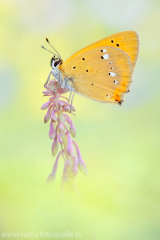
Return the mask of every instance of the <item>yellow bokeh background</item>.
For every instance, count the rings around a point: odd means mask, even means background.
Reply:
[[[160,0],[150,0],[83,0],[79,1],[69,0],[41,0],[0,0],[0,83],[1,87],[0,116],[0,215],[0,234],[7,232],[32,233],[47,232],[54,233],[79,232],[83,240],[97,239],[120,240],[160,240],[160,234],[160,112],[159,108],[160,70],[160,32],[159,28],[160,16]],[[64,60],[76,51],[111,34],[126,30],[136,30],[140,36],[140,55],[135,69],[131,91],[125,98],[125,103],[121,106],[102,104],[76,95],[74,99],[74,105],[76,109],[76,117],[71,117],[77,130],[76,140],[89,173],[87,178],[79,172],[76,181],[79,197],[76,196],[68,190],[61,197],[61,203],[59,203],[61,178],[64,164],[60,158],[56,179],[53,186],[44,187],[46,179],[51,171],[54,161],[51,152],[51,141],[48,136],[49,124],[43,124],[44,111],[40,110],[41,105],[48,100],[42,97],[43,86],[50,70],[50,64],[51,54],[41,49],[41,45],[48,47],[45,40],[47,36]],[[59,235],[58,239],[66,239],[70,238]],[[40,235],[36,239],[41,239]]]

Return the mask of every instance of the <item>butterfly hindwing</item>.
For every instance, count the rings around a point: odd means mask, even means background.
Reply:
[[[112,47],[105,46],[101,47],[97,47],[77,55],[78,56],[72,57],[65,62],[59,67],[65,79],[66,76],[69,80],[70,85],[74,88],[76,92],[94,100],[102,102],[117,103],[121,104],[124,98],[125,93],[128,92],[130,86],[132,73],[132,65],[129,57],[123,50]]]

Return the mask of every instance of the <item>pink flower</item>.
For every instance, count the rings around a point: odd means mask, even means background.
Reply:
[[[65,113],[69,113],[70,115],[74,115],[75,110],[74,106],[69,103],[67,98],[61,95],[69,91],[58,84],[57,86],[57,81],[52,80],[44,87],[47,89],[43,91],[44,96],[50,96],[49,101],[43,104],[41,108],[43,110],[48,109],[46,114],[44,118],[44,122],[47,123],[49,120],[50,122],[49,136],[52,141],[53,139],[52,148],[52,154],[54,158],[57,155],[51,174],[48,177],[47,182],[55,180],[56,170],[57,172],[58,162],[61,155],[62,155],[64,159],[64,166],[62,178],[62,189],[67,181],[69,183],[76,177],[78,172],[78,167],[84,175],[87,175],[87,169],[83,160],[79,149],[76,143],[72,138],[76,136],[76,129],[70,117]],[[59,148],[59,143],[61,146],[59,154],[58,152]],[[75,157],[75,151],[77,154]],[[74,149],[75,146],[75,150]]]

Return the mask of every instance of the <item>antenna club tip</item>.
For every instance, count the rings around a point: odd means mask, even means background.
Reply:
[[[48,38],[46,38],[46,41],[49,42]]]

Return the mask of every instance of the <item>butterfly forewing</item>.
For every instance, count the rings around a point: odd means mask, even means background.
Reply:
[[[132,68],[134,69],[138,56],[139,48],[139,37],[137,32],[133,31],[126,31],[118,33],[105,38],[90,45],[73,54],[71,57],[66,60],[66,63],[71,61],[71,59],[73,59],[79,55],[92,49],[98,47],[109,46],[114,47],[118,49],[120,49],[124,51],[129,55],[131,62]]]
[[[131,81],[132,69],[132,65],[129,56],[123,51],[119,49],[112,47],[105,46],[101,47],[97,47],[91,50],[82,53],[73,58],[68,59],[64,64],[59,67],[64,77],[68,77],[70,85],[74,88],[76,92],[94,100],[102,102],[117,103],[121,104],[123,100],[125,93],[128,92]]]

